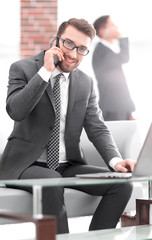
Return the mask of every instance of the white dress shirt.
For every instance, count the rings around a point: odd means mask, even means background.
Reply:
[[[69,83],[69,73],[63,73],[63,76],[61,76],[60,81],[60,86],[61,100],[61,104],[60,123],[60,142],[59,159],[59,163],[63,163],[67,162],[65,146],[64,135],[65,130],[66,118],[68,102]],[[56,67],[55,70],[52,72],[48,72],[44,67],[40,67],[42,68],[38,71],[38,73],[44,81],[48,82],[50,78],[50,80],[52,87],[53,88],[55,81],[55,76],[59,74],[60,73],[58,69]],[[112,159],[111,158],[109,165],[114,169],[115,164],[123,159],[116,157]],[[40,158],[37,160],[40,162],[46,162],[47,160],[47,150],[45,150],[42,154]]]
[[[115,39],[117,40],[113,40],[113,42],[111,43],[107,41],[104,39],[99,38],[99,41],[104,45],[109,48],[114,52],[118,54],[119,52],[120,54],[120,49],[119,40]]]
[[[68,98],[69,80],[69,73],[63,73],[63,74],[60,79],[60,88],[61,104],[60,121],[60,138],[59,155],[59,163],[62,163],[67,162],[65,146],[64,136],[66,119],[67,110],[68,102]],[[46,81],[48,82],[50,78],[50,81],[53,89],[54,84],[56,79],[54,78],[59,74],[60,74],[59,70],[56,68],[55,69],[52,73],[47,71],[43,66],[38,72],[41,77]],[[48,154],[45,154],[46,157],[47,155]],[[43,156],[45,155],[44,154],[42,155]],[[44,159],[46,160],[48,158]]]

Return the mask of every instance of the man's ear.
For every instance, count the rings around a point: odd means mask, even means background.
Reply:
[[[101,38],[104,32],[104,28],[100,28],[99,33],[99,35]]]

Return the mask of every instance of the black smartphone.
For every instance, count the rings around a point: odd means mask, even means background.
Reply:
[[[50,44],[50,49],[53,45],[54,41],[56,41],[56,46],[59,47],[59,38],[57,35],[52,41]],[[56,56],[54,56],[54,62],[55,66],[57,66],[59,61],[58,57]]]

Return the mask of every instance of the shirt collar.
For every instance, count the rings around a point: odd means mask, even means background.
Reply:
[[[52,78],[56,77],[57,75],[61,73],[56,67],[55,70],[52,72],[51,77]],[[71,73],[63,72],[63,74],[66,80],[69,78],[69,74]]]
[[[104,45],[112,50],[113,52],[117,53],[121,52],[120,51],[119,41],[118,40],[114,40],[113,43],[111,43],[107,41],[104,39],[99,38],[99,41]]]

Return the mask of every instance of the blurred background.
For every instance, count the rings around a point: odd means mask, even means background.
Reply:
[[[49,48],[49,43],[53,35],[56,34],[57,28],[63,21],[73,17],[87,19],[91,24],[99,16],[107,14],[112,16],[112,18],[121,31],[123,36],[128,36],[130,45],[130,62],[124,65],[124,69],[131,95],[136,105],[136,111],[134,114],[135,118],[143,121],[147,120],[151,121],[152,115],[151,105],[152,101],[152,82],[152,63],[151,59],[152,51],[152,35],[151,24],[152,20],[151,9],[151,0],[95,0],[91,1],[85,0],[29,0],[0,0],[0,61],[1,71],[0,94],[0,128],[2,142],[1,147],[5,145],[7,139],[6,138],[10,133],[13,122],[8,116],[5,109],[5,105],[7,90],[9,67],[13,62],[22,58],[37,54],[42,50]],[[96,81],[93,74],[91,59],[92,50],[95,44],[97,39],[95,38],[92,44],[89,55],[85,57],[80,67],[84,71],[93,77],[94,81]]]

